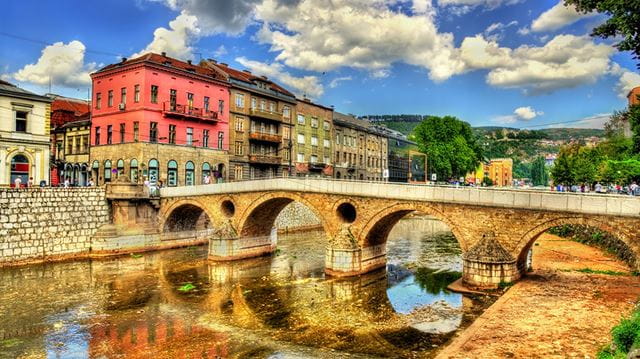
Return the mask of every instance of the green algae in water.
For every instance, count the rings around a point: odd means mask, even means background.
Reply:
[[[10,338],[12,339],[8,339],[0,341],[0,347],[7,348],[15,347],[16,346],[22,343],[22,341],[18,339],[14,338]]]
[[[196,286],[191,283],[187,283],[185,284],[179,288],[177,289],[180,291],[185,293],[190,291],[196,288]]]

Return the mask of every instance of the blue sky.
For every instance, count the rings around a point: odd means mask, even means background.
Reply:
[[[539,128],[543,124],[572,122],[556,126],[579,127],[600,127],[608,114],[625,106],[624,94],[631,88],[640,85],[640,77],[629,53],[617,53],[611,42],[589,37],[590,30],[606,18],[601,14],[582,15],[559,4],[560,0],[173,0],[112,0],[99,6],[87,1],[47,1],[24,0],[7,2],[0,30],[0,71],[2,78],[38,93],[46,93],[51,79],[52,92],[86,99],[90,81],[87,74],[102,66],[148,51],[163,51],[182,59],[213,58],[239,68],[267,75],[300,96],[304,94],[326,105],[334,105],[337,110],[358,115],[407,113],[416,114],[454,115],[476,126],[498,125]]]

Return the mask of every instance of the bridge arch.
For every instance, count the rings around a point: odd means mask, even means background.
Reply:
[[[282,210],[289,204],[293,202],[298,202],[310,209],[319,220],[326,234],[332,233],[329,223],[325,214],[317,208],[317,205],[306,199],[303,195],[293,192],[271,192],[263,195],[254,200],[242,213],[239,218],[238,224],[239,232],[241,237],[258,237],[269,236],[276,219]]]
[[[640,263],[638,256],[640,249],[632,240],[631,236],[623,229],[614,223],[606,222],[592,217],[580,216],[571,216],[569,217],[562,217],[549,220],[539,224],[527,231],[520,239],[516,245],[513,252],[517,257],[517,265],[521,272],[525,272],[528,252],[539,237],[550,229],[564,225],[578,225],[588,227],[597,228],[614,236],[634,255],[635,270],[640,269]]]
[[[159,217],[159,226],[162,232],[172,232],[192,230],[210,228],[215,217],[203,203],[194,199],[183,199],[175,202],[163,209]]]
[[[458,227],[449,217],[439,210],[428,204],[414,203],[399,203],[382,210],[373,215],[363,227],[359,240],[361,247],[367,247],[374,246],[386,243],[389,234],[395,225],[404,217],[413,212],[417,212],[434,217],[447,225],[456,238],[462,250],[466,251],[468,246],[464,237]]]

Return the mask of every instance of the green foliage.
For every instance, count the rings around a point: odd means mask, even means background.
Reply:
[[[509,288],[515,284],[512,282],[506,282],[502,281],[498,284],[498,288],[503,290]]]
[[[590,274],[599,274],[615,276],[626,276],[627,274],[623,272],[614,271],[610,270],[596,270],[589,268],[582,268],[575,271]]]
[[[629,108],[628,113],[628,118],[629,122],[632,132],[632,154],[640,154],[640,105],[634,105]],[[640,15],[637,16],[640,18]]]
[[[545,159],[542,157],[538,157],[532,162],[530,171],[532,183],[536,186],[547,186],[549,177],[548,170],[545,163]]]
[[[640,311],[637,307],[628,319],[622,319],[618,325],[613,328],[611,332],[614,346],[608,346],[604,348],[598,353],[597,358],[626,358],[629,351],[633,348],[640,347]]]
[[[599,179],[606,183],[611,183],[628,184],[634,181],[640,181],[640,161],[632,159],[621,161],[607,160],[601,163],[599,171]]]
[[[446,289],[448,285],[461,278],[462,274],[459,272],[432,269],[423,267],[417,269],[415,275],[415,279],[419,286],[427,292],[433,294],[438,294]]]
[[[638,30],[640,26],[640,1],[632,0],[565,0],[565,5],[574,5],[579,12],[590,13],[588,12],[596,11],[607,15],[607,20],[602,24],[593,29],[591,35],[603,38],[623,39],[615,45],[619,51],[629,51],[633,52],[635,60],[640,60],[640,31]],[[640,69],[640,62],[638,66]]]
[[[490,177],[486,176],[484,178],[483,176],[482,184],[483,186],[487,186],[489,187],[494,185],[493,181]]]
[[[184,285],[178,288],[179,291],[184,292],[188,292],[196,288],[192,283],[185,283]]]
[[[414,129],[414,135],[421,152],[426,153],[428,157],[430,173],[437,173],[439,179],[455,178],[463,176],[476,169],[483,157],[481,148],[469,124],[451,116],[440,117],[428,116]]]

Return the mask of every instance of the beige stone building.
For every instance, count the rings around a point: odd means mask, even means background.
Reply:
[[[298,100],[297,107],[297,114],[295,124],[295,145],[294,149],[295,161],[295,170],[296,176],[329,177],[333,177],[333,109],[314,103],[307,99]]]
[[[20,178],[21,185],[25,187],[32,177],[33,184],[37,185],[42,181],[50,182],[50,173],[49,169],[50,159],[50,139],[49,135],[50,127],[50,107],[51,99],[27,91],[7,82],[0,80],[0,186],[14,186],[16,179]]]
[[[374,181],[385,181],[388,173],[388,138],[367,121],[358,119],[350,115],[335,112],[333,117],[335,136],[334,148],[335,152],[335,161],[334,177],[342,179],[352,179]]]
[[[254,75],[248,70],[241,71],[230,67],[226,64],[209,59],[201,62],[201,65],[213,69],[226,75],[231,86],[230,93],[230,119],[229,134],[230,138],[229,157],[229,180],[239,180],[288,176],[293,165],[292,150],[293,121],[296,117],[296,100],[294,95],[266,77]]]

